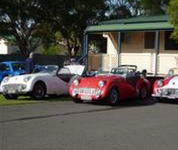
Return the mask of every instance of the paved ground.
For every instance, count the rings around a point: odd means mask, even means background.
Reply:
[[[177,150],[178,146],[177,142],[178,136],[178,105],[169,103],[139,102],[122,102],[118,107],[113,107],[105,105],[91,104],[86,103],[82,104],[75,104],[72,102],[54,102],[50,103],[46,102],[41,104],[36,104],[21,106],[10,106],[0,107],[0,150]]]

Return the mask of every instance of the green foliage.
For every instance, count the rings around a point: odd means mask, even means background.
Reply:
[[[36,1],[28,0],[1,0],[0,3],[0,30],[1,36],[8,35],[15,37],[15,41],[17,45],[18,45],[21,52],[23,54],[27,56],[30,52],[35,50],[37,46],[41,43],[38,37],[37,39],[36,32],[33,31],[38,27],[39,28],[41,22],[43,22],[44,18],[42,18],[39,12],[39,5]],[[36,40],[33,40],[35,36]]]
[[[54,28],[56,32],[60,32],[62,36],[62,39],[58,39],[59,41],[63,40],[65,43],[68,53],[69,56],[76,56],[81,47],[83,35],[84,30],[85,30],[88,25],[95,24],[102,20],[103,17],[105,13],[105,7],[104,0],[100,0],[94,1],[88,0],[82,1],[84,0],[77,0],[73,1],[69,0],[66,0],[61,6],[60,4],[60,9],[53,11],[53,21],[51,21]]]
[[[64,0],[52,0],[54,1],[44,0],[0,0],[0,32],[1,36],[7,35],[14,36],[16,40],[16,43],[19,47],[21,53],[27,56],[31,51],[35,51],[38,46],[42,44],[48,47],[52,43],[57,44],[60,40],[64,42],[68,51],[69,55],[74,55],[80,50],[82,39],[84,29],[89,25],[97,23],[104,16],[105,8],[104,0],[90,1],[92,0],[73,0],[75,1],[68,0],[62,1]],[[56,33],[60,33],[61,36],[56,37]],[[72,52],[74,49],[74,54]]]
[[[3,95],[0,95],[0,106],[15,105],[22,105],[31,104],[35,104],[47,102],[59,102],[66,101],[70,101],[70,97],[68,96],[59,96],[46,98],[42,100],[38,101],[40,100],[34,100],[27,96],[21,96],[17,98],[19,99],[16,99],[8,100],[3,97]]]
[[[55,45],[53,44],[47,47],[43,47],[40,51],[42,54],[57,55],[63,55],[68,52],[66,50],[64,46],[65,45],[59,45],[61,44]]]
[[[106,4],[108,5],[109,9],[109,11],[107,13],[108,18],[111,19],[118,19],[131,17],[131,3],[127,0],[106,0]]]
[[[178,43],[178,1],[176,0],[171,0],[170,3],[169,7],[168,12],[170,16],[170,22],[173,24],[175,28],[173,33],[171,37],[177,41]]]
[[[170,0],[141,0],[141,5],[139,6],[141,6],[143,10],[143,14],[148,15],[157,15],[166,14],[167,11],[166,11]]]
[[[28,99],[26,98],[22,100],[23,99],[14,100],[16,99],[12,100],[9,100],[5,99],[1,94],[0,97],[0,106],[11,105],[17,105],[32,104],[38,103],[41,101],[29,100],[29,97]]]

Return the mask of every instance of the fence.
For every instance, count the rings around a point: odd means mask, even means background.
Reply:
[[[66,56],[62,55],[49,55],[35,54],[34,56],[34,60],[36,64],[43,65],[58,65],[62,67],[63,65],[64,60]],[[11,54],[7,55],[0,55],[0,62],[7,61],[24,61],[26,59],[23,55],[17,54]]]

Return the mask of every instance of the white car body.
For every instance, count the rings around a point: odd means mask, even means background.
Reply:
[[[39,90],[44,90],[39,88],[41,87],[35,89],[35,85],[37,85],[37,83],[44,83],[40,85],[45,85],[45,95],[59,95],[68,94],[68,88],[69,82],[71,77],[75,74],[81,75],[83,73],[84,67],[85,66],[79,65],[70,65],[68,66],[63,67],[65,68],[60,68],[58,72],[57,70],[54,72],[43,72],[28,74],[16,76],[8,77],[4,78],[0,86],[0,90],[3,95],[8,99],[11,99],[16,98],[21,95],[29,95],[36,99],[40,99],[44,98],[44,95],[40,96],[35,96],[35,93],[40,92],[44,92]],[[80,70],[80,72],[78,72],[72,71],[75,70]],[[72,70],[71,69],[69,68],[72,68]]]
[[[152,97],[158,98],[161,99],[174,99],[178,100],[178,73],[177,75],[178,71],[178,68],[172,68],[174,69],[170,69],[169,72],[168,77],[165,77],[167,78],[161,80],[157,80],[154,84],[153,88],[153,92]]]

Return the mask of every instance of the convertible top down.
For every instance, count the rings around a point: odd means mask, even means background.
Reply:
[[[97,74],[94,76],[81,78],[81,77],[77,78],[70,84],[69,93],[72,98],[73,101],[77,103],[77,102],[90,101],[105,101],[111,105],[115,105],[121,100],[132,98],[146,99],[150,94],[150,82],[145,78],[143,74],[138,71],[137,70],[137,66],[133,65],[121,65],[121,66],[113,68],[112,68],[110,72],[105,74],[106,73],[101,72]]]
[[[43,66],[43,68],[37,73],[27,74],[18,76],[14,76],[10,77],[10,76],[4,78],[0,86],[0,90],[3,95],[6,99],[15,99],[19,96],[22,95],[26,95],[30,96],[35,99],[43,99],[46,95],[50,96],[51,95],[59,95],[68,94],[68,87],[71,79],[75,74],[81,75],[85,67],[81,65],[72,65],[72,68],[70,65],[62,68],[58,68],[58,66],[54,65],[46,65],[48,66]]]

